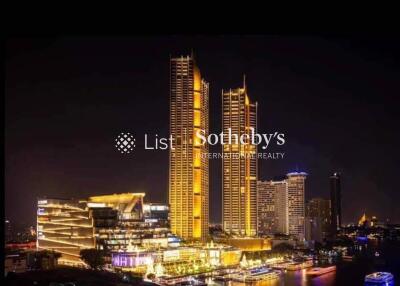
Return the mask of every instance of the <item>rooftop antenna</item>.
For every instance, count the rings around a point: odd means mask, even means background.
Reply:
[[[246,76],[247,75],[243,74],[243,89],[246,90]]]

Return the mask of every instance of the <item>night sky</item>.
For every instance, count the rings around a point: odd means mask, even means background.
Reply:
[[[240,87],[245,73],[250,98],[259,104],[259,133],[281,132],[286,134],[286,145],[268,151],[286,152],[283,160],[259,160],[259,179],[267,179],[296,170],[308,172],[306,197],[329,197],[329,175],[336,170],[342,172],[343,222],[347,223],[358,219],[364,211],[381,219],[389,218],[394,222],[400,222],[399,153],[400,40],[391,38],[343,37],[216,36],[206,37],[163,36],[157,37],[25,39],[8,39],[6,48],[5,165],[5,215],[16,224],[34,224],[37,196],[85,198],[89,195],[128,192],[146,192],[145,201],[166,202],[168,189],[168,151],[143,151],[144,134],[169,136],[169,56],[189,55],[193,48],[203,77],[210,83],[210,131],[218,134],[221,130],[221,89]],[[210,200],[211,222],[218,222],[221,218],[221,160],[210,160]],[[120,132],[129,132],[135,135],[138,144],[133,154],[121,154],[116,151],[114,141]],[[218,146],[211,151],[220,151]]]

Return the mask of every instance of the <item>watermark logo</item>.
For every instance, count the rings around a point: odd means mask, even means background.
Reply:
[[[124,132],[120,133],[116,139],[115,138],[116,143],[115,148],[116,146],[117,150],[123,154],[128,154],[133,151],[134,146],[135,148],[135,143],[136,139],[129,133],[122,133]]]
[[[228,158],[237,159],[244,158],[267,159],[284,159],[285,152],[262,152],[272,145],[279,146],[283,146],[286,142],[285,134],[277,132],[258,134],[254,128],[245,129],[247,132],[239,135],[234,133],[230,127],[225,132],[206,134],[204,130],[197,130],[194,134],[192,130],[188,133],[193,135],[187,136],[186,128],[179,135],[166,137],[159,136],[158,134],[152,135],[144,134],[144,150],[161,150],[159,151],[171,150],[172,154],[179,152],[180,156],[195,156],[200,158],[213,159]],[[118,151],[123,154],[127,154],[132,153],[135,146],[136,139],[129,133],[125,132],[118,135],[115,146]],[[222,152],[212,153],[201,151],[194,154],[187,150],[194,146],[198,147],[206,145],[212,146],[221,144]]]

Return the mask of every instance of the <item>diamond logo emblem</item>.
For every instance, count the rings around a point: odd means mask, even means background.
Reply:
[[[128,154],[132,152],[134,147],[135,147],[135,138],[129,133],[123,133],[123,132],[119,134],[115,140],[116,144],[115,146],[118,151],[123,154]]]

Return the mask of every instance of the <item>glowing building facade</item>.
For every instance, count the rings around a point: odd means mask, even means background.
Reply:
[[[257,181],[257,194],[258,198],[257,199],[258,205],[257,209],[258,215],[258,235],[269,234],[273,234],[276,230],[276,220],[275,205],[276,197],[275,186],[272,181]]]
[[[80,202],[76,200],[52,199],[39,199],[37,211],[37,246],[38,250],[53,250],[63,255],[59,260],[59,264],[67,264],[76,265],[83,264],[80,258],[80,250],[90,248],[94,248],[96,244],[94,235],[93,220],[85,203]]]
[[[94,231],[97,243],[99,247],[112,251],[125,250],[131,246],[140,246],[150,248],[167,247],[170,233],[168,219],[168,215],[164,215],[162,219],[155,217],[148,219],[152,215],[150,205],[143,204],[145,193],[125,193],[121,194],[116,194],[90,197],[87,202],[91,215],[94,219]],[[158,206],[159,212],[168,210],[168,206]]]
[[[168,218],[168,206],[157,204],[143,204],[144,193],[125,193],[109,195],[94,196],[84,200],[42,199],[38,200],[37,221],[37,249],[53,250],[62,254],[59,263],[76,265],[84,263],[80,260],[80,250],[87,248],[97,248],[106,250],[106,252],[123,251],[133,247],[140,247],[149,249],[179,245],[179,241],[171,235]]]
[[[243,87],[227,91],[222,91],[222,115],[224,139],[222,168],[223,176],[222,209],[223,227],[226,232],[241,236],[253,236],[257,234],[257,146],[253,144],[250,139],[250,135],[252,131],[257,132],[257,103],[252,103],[248,96],[245,83]],[[240,136],[244,139],[240,141]]]
[[[197,132],[203,132],[203,135],[208,136],[209,128],[209,107],[209,85],[201,77],[200,71],[195,62],[193,56],[170,58],[170,133],[172,137],[173,146],[170,151],[169,186],[169,195],[171,230],[174,234],[188,240],[205,240],[208,235],[209,209],[209,178],[208,157],[204,155],[208,152],[208,144],[202,144],[198,136],[196,136]]]
[[[290,235],[300,240],[305,239],[305,202],[304,198],[305,192],[305,181],[307,174],[303,172],[293,172],[288,174],[283,178],[278,180],[264,181],[259,181],[258,184],[258,225],[260,234],[267,234],[280,233]]]
[[[162,266],[163,272],[174,273],[176,270],[176,266],[183,266],[191,268],[194,264],[201,265],[205,265],[207,264],[212,267],[217,267],[221,266],[225,267],[230,266],[236,266],[239,264],[242,252],[240,249],[230,246],[215,244],[212,242],[200,247],[190,246],[174,248],[166,248],[154,250],[151,251],[137,248],[122,252],[112,252],[112,265],[119,269],[138,272],[145,272],[152,271],[156,274],[154,265]]]
[[[257,206],[258,213],[258,230],[259,234],[270,235],[276,233],[289,234],[288,202],[288,196],[287,183],[286,178],[281,180],[258,181],[257,187],[258,201],[257,199],[258,207]]]
[[[287,174],[287,192],[288,200],[287,204],[288,212],[288,233],[294,236],[300,240],[305,240],[305,181],[307,174],[303,172],[293,172]]]
[[[276,226],[275,230],[277,233],[288,234],[289,234],[289,230],[288,207],[288,199],[287,184],[286,180],[281,180],[283,181],[273,181],[272,184],[275,188],[275,202]]]

